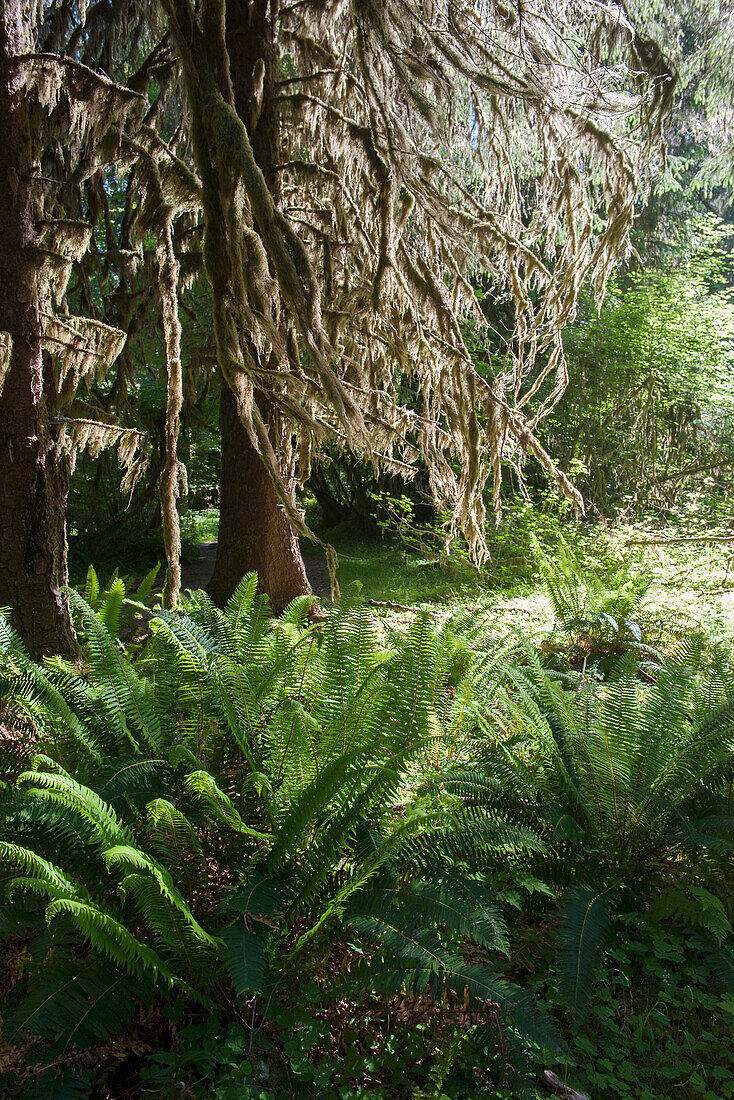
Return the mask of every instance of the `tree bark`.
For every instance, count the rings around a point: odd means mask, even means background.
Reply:
[[[259,588],[269,596],[273,609],[277,612],[298,595],[311,591],[296,534],[276,494],[267,470],[250,442],[238,415],[235,398],[227,384],[222,381],[220,401],[221,461],[219,534],[215,569],[207,590],[214,602],[221,606],[226,602],[246,572],[256,571],[259,579]]]
[[[7,0],[0,15],[0,195],[0,330],[10,333],[13,345],[10,366],[0,397],[0,606],[10,606],[14,625],[32,655],[38,657],[50,653],[74,654],[76,646],[67,599],[61,590],[68,580],[66,552],[65,513],[70,477],[67,457],[59,456],[54,448],[41,345],[41,298],[37,259],[32,248],[39,235],[31,181],[31,127],[23,101],[13,86],[11,58],[29,48],[27,29],[30,24],[22,0]]]
[[[276,495],[266,469],[250,442],[237,414],[234,398],[224,382],[221,388],[220,423],[222,459],[221,465],[219,537],[215,569],[208,591],[214,601],[221,604],[227,600],[245,573],[253,570],[258,573],[260,589],[269,595],[274,610],[278,611],[296,596],[311,592],[300,549],[298,537]],[[241,0],[228,0],[226,7],[226,38],[230,64],[230,76],[235,109],[246,126],[256,160],[274,197],[278,201],[276,120],[273,111],[274,79],[274,51],[269,37],[274,21],[272,0],[254,0],[249,5]],[[262,93],[258,94],[258,69],[262,74]]]

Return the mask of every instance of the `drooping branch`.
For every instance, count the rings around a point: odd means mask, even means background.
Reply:
[[[379,462],[424,460],[434,496],[453,508],[453,534],[462,531],[477,562],[486,554],[483,490],[493,476],[495,510],[499,512],[502,459],[519,463],[530,452],[577,506],[581,499],[536,438],[536,427],[562,394],[568,378],[560,331],[573,315],[580,286],[589,277],[600,297],[612,266],[626,250],[635,204],[657,154],[672,80],[657,56],[653,73],[646,77],[638,42],[624,14],[588,0],[573,7],[540,0],[518,9],[488,0],[358,0],[347,7],[338,0],[305,0],[296,8],[256,5],[244,34],[268,39],[246,80],[250,95],[236,110],[230,76],[241,59],[227,53],[228,6],[221,0],[165,0],[173,40],[184,70],[207,234],[205,258],[212,287],[220,367],[236,397],[243,423],[296,527],[306,530],[293,502],[290,477],[304,476],[310,456],[328,438]],[[508,334],[497,341],[472,285],[476,274],[486,273],[498,303],[507,303],[514,317]],[[492,365],[492,380],[477,379],[465,336],[469,323]],[[405,380],[420,397],[417,410],[404,408],[397,397]],[[268,119],[268,142],[262,140],[261,119]]]
[[[42,319],[42,346],[54,371],[55,404],[58,411],[68,406],[83,385],[101,381],[109,371],[122,350],[127,335],[120,330],[90,318],[63,316],[45,313]]]
[[[165,459],[161,487],[164,534],[168,563],[165,596],[169,603],[175,602],[180,586],[180,533],[175,501],[186,474],[176,455],[182,396],[180,341],[177,294],[180,266],[173,249],[172,215],[198,209],[201,191],[195,176],[148,123],[153,119],[144,90],[150,74],[172,66],[170,50],[163,41],[134,76],[135,88],[122,87],[70,57],[39,53],[27,54],[14,60],[18,90],[41,109],[48,123],[39,138],[47,152],[65,146],[65,162],[56,191],[39,179],[39,206],[53,211],[61,190],[68,196],[90,179],[89,208],[97,207],[104,214],[106,236],[118,261],[132,265],[141,257],[135,250],[146,233],[157,232],[159,241],[157,252],[168,378]],[[52,216],[45,216],[36,255],[43,312],[42,345],[53,372],[53,405],[57,414],[70,411],[82,386],[101,381],[123,348],[127,334],[93,319],[53,314],[52,303],[62,303],[73,264],[80,261],[91,243],[93,225]],[[55,443],[59,452],[68,455],[72,470],[79,451],[85,447],[95,456],[106,447],[117,446],[120,465],[124,470],[121,491],[130,492],[147,462],[140,432],[84,417],[58,416],[54,420],[60,426]],[[119,170],[134,166],[130,181],[134,194],[126,224],[126,249],[118,249],[112,228],[102,172],[112,164]],[[98,202],[92,202],[96,188],[100,192]]]
[[[60,416],[51,420],[59,428],[55,443],[58,453],[68,456],[71,472],[73,472],[78,454],[85,450],[95,459],[103,450],[118,447],[118,463],[124,474],[121,484],[121,492],[132,492],[136,482],[147,464],[147,456],[138,452],[145,439],[144,433],[136,429],[85,418]]]

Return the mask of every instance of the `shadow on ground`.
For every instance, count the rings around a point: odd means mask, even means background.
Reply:
[[[217,542],[198,543],[199,558],[182,566],[182,590],[196,590],[205,588],[212,575],[216,558]],[[303,557],[308,577],[315,595],[325,598],[330,596],[330,589],[327,565],[323,558],[315,555],[304,554]]]

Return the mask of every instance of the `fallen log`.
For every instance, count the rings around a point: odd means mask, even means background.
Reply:
[[[650,537],[652,538],[629,539],[625,541],[625,546],[642,545],[667,545],[693,543],[734,543],[734,535],[725,536],[715,535],[699,535],[699,536],[660,538]]]
[[[420,609],[414,606],[403,605],[389,601],[380,601],[372,599],[368,599],[364,601],[367,606],[403,612],[417,613]]]
[[[553,1071],[548,1070],[544,1070],[541,1076],[542,1083],[549,1092],[566,1100],[591,1100],[587,1095],[566,1085]]]

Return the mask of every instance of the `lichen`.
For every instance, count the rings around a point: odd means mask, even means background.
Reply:
[[[4,331],[0,331],[0,395],[2,392],[4,382],[10,367],[12,352],[12,337],[10,333]]]
[[[177,502],[180,492],[187,492],[186,468],[177,455],[177,448],[183,399],[181,355],[181,329],[178,310],[178,288],[179,266],[174,253],[172,223],[173,210],[169,209],[164,231],[158,242],[157,255],[159,272],[158,281],[161,302],[166,360],[167,390],[164,459],[159,490],[167,566],[163,595],[165,606],[173,606],[179,599],[181,580],[181,538]]]

